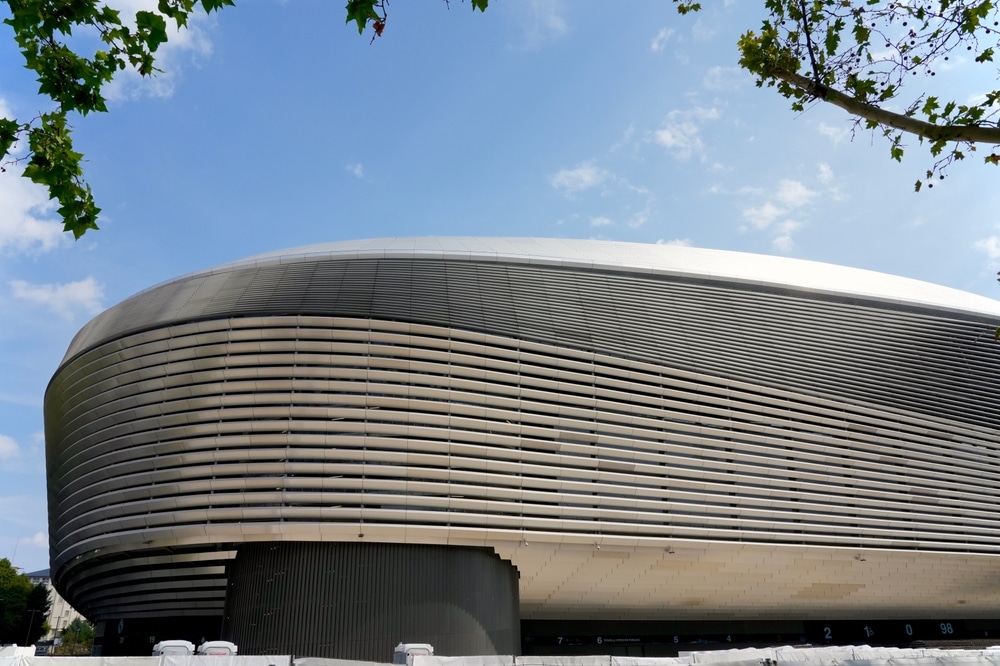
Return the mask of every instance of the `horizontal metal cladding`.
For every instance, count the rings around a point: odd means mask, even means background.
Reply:
[[[93,618],[158,612],[164,605],[222,614],[225,580],[222,568],[242,542],[357,540],[484,545],[495,539],[592,543],[602,538],[675,539],[1000,554],[1000,444],[989,424],[995,415],[995,354],[977,341],[978,323],[863,304],[812,300],[773,291],[731,294],[714,284],[643,284],[640,296],[609,275],[531,273],[531,268],[468,273],[468,266],[395,264],[385,273],[374,263],[361,266],[319,266],[309,275],[243,276],[243,288],[226,289],[224,279],[200,308],[242,312],[321,307],[310,286],[321,280],[329,296],[328,309],[365,311],[366,316],[241,316],[168,324],[105,341],[76,355],[57,372],[46,397],[52,564],[62,589],[76,606]],[[300,300],[282,303],[282,285],[295,276]],[[401,321],[448,318],[448,326]],[[475,329],[516,329],[517,337]]]
[[[129,299],[95,320],[75,340],[66,359],[130,333],[176,323],[234,316],[306,314],[430,324],[649,362],[814,395],[921,412],[990,427],[1000,426],[1000,381],[992,318],[939,312],[856,298],[837,298],[798,291],[719,282],[529,265],[389,259],[309,262],[246,268],[177,280]]]

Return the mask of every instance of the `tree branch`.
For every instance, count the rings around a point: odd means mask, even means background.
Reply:
[[[938,125],[909,116],[889,111],[828,87],[816,84],[813,80],[795,72],[774,68],[768,73],[773,77],[784,81],[814,96],[837,106],[858,117],[935,141],[964,141],[987,144],[1000,144],[1000,127],[976,125]]]

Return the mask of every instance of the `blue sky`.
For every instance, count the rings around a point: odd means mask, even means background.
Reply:
[[[45,388],[73,335],[90,317],[139,290],[187,272],[275,249],[331,240],[410,235],[515,235],[662,242],[790,256],[878,270],[1000,298],[995,276],[1000,260],[1000,172],[974,157],[931,190],[913,194],[913,183],[931,163],[915,144],[902,164],[889,161],[886,143],[861,132],[851,140],[851,120],[838,110],[817,105],[799,114],[736,67],[738,34],[760,24],[762,3],[737,0],[711,4],[698,16],[679,17],[666,0],[495,0],[485,15],[458,1],[392,2],[384,36],[373,44],[344,21],[343,3],[324,0],[245,0],[211,17],[199,17],[162,50],[162,75],[149,82],[125,74],[113,84],[111,113],[75,120],[76,138],[103,215],[100,229],[75,242],[63,235],[43,192],[17,176],[17,167],[0,176],[0,465],[0,553],[28,571],[48,566],[42,401]],[[0,26],[0,114],[27,118],[47,108],[14,47],[8,26]],[[963,101],[982,91],[959,57],[946,74]],[[154,0],[124,0],[113,3],[138,9]]]

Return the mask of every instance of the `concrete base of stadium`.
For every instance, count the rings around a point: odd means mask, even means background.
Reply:
[[[222,637],[237,644],[241,654],[282,654],[388,662],[395,646],[400,642],[431,642],[439,654],[456,655],[518,654],[521,648],[517,568],[487,548],[370,543],[319,543],[279,542],[243,544],[228,569],[228,582]]]

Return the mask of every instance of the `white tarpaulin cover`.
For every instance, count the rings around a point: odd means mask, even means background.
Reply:
[[[563,657],[555,656],[551,657],[547,656],[521,656],[515,657],[515,664],[518,666],[611,666],[611,659],[610,655],[597,655],[593,656]]]
[[[1000,650],[951,650],[929,649],[875,648],[865,646],[798,648],[788,647],[695,652],[687,652],[678,658],[654,658],[595,656],[568,657],[564,656],[472,656],[468,657],[420,656],[414,658],[414,666],[680,666],[684,665],[701,666],[716,664],[720,666],[905,666],[1000,666]],[[0,656],[0,666],[385,666],[380,663],[360,661],[313,658],[297,658],[293,660],[288,656],[240,656],[91,657]]]
[[[631,657],[626,657],[612,656],[611,661],[611,666],[681,666],[692,663],[691,659],[681,658]]]
[[[374,662],[336,659],[309,657],[301,657],[294,660],[295,666],[386,666],[381,662]]]
[[[58,656],[38,656],[0,657],[0,666],[291,666],[291,657],[287,655],[282,656],[252,655],[220,656],[198,655],[192,656],[165,655],[161,656],[123,657],[98,656],[80,657]]]
[[[455,657],[432,655],[414,655],[413,660],[413,666],[514,666],[515,658],[509,655],[479,656],[471,657]]]

